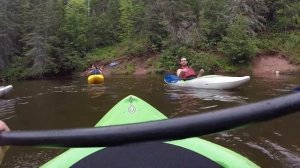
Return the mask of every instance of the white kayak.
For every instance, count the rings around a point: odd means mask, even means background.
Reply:
[[[11,90],[12,92],[13,86],[11,85],[7,85],[9,86],[0,86],[0,97],[2,97],[9,93]]]
[[[250,80],[250,76],[236,77],[227,76],[219,75],[208,75],[192,79],[188,80],[180,80],[177,76],[168,74],[170,75],[168,75],[165,76],[164,81],[169,84],[178,86],[189,87],[197,88],[210,89],[233,89],[238,87],[246,83]]]

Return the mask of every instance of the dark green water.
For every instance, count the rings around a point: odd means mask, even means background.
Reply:
[[[0,118],[8,124],[12,130],[41,130],[86,127],[92,127],[113,105],[126,96],[130,94],[136,95],[151,104],[170,118],[237,106],[283,95],[290,93],[292,89],[300,84],[300,78],[295,76],[287,76],[253,77],[249,83],[236,90],[229,91],[213,90],[207,90],[172,87],[163,83],[163,77],[159,75],[149,76],[107,76],[104,84],[96,86],[88,86],[85,78],[65,79],[41,81],[26,81],[11,83],[14,87],[14,91],[5,98],[0,99]],[[254,124],[235,130],[225,131],[201,137],[233,150],[239,153],[253,161],[262,167],[270,167],[274,168],[279,167],[300,167],[300,136],[298,128],[300,119],[300,112],[294,114],[266,122]],[[63,151],[63,149],[51,149],[28,147],[11,147],[4,159],[2,166],[6,168],[27,167],[38,167]]]

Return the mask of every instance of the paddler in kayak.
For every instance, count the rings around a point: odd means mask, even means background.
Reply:
[[[180,60],[180,67],[177,71],[177,76],[181,79],[185,80],[194,79],[194,78],[202,76],[204,73],[204,69],[202,69],[200,70],[198,76],[192,68],[188,66],[188,63],[186,58],[184,57],[183,56]]]
[[[92,67],[92,69],[93,70],[89,71],[89,75],[102,74],[102,69],[100,68],[99,70],[98,66],[97,66],[93,64]]]

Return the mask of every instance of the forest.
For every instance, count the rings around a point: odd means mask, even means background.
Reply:
[[[195,68],[201,67],[209,71],[214,71],[220,69],[227,71],[235,71],[240,66],[246,65],[259,53],[279,53],[285,56],[294,64],[300,63],[300,0],[294,0],[152,0],[0,0],[0,77],[11,80],[30,79],[39,79],[56,76],[67,75],[84,70],[94,62],[101,60],[111,60],[121,57],[133,58],[138,57],[150,57],[154,55],[159,55],[158,61],[149,63],[153,65],[157,73],[176,68],[179,56],[184,56],[191,60],[191,66]]]

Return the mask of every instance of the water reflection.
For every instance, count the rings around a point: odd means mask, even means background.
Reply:
[[[90,96],[91,98],[95,98],[99,97],[104,94],[105,88],[106,87],[102,84],[97,84],[93,85],[88,85],[87,88],[82,89],[87,92]]]
[[[205,89],[185,88],[175,88],[169,87],[171,88],[167,90],[167,94],[168,94],[170,99],[172,100],[181,99],[185,99],[189,97],[196,98],[207,101],[216,101],[231,102],[235,102],[241,104],[245,104],[246,102],[247,97],[242,96],[238,95],[236,91],[230,90],[223,90]]]
[[[226,102],[235,102],[241,104],[245,104],[246,102],[245,100],[248,98],[241,96],[235,94],[238,94],[234,91],[220,90],[211,90],[197,89],[199,90],[194,89],[192,90],[190,90],[189,93],[194,96],[202,99],[205,100],[209,101],[214,100]]]
[[[211,111],[220,108],[219,106],[225,103],[234,103],[239,105],[240,104],[246,104],[247,97],[239,95],[237,91],[231,90],[232,91],[224,90],[202,89],[191,88],[187,88],[172,86],[170,86],[165,89],[166,90],[166,94],[169,100],[178,104],[180,106],[168,117],[180,116],[181,114],[185,114],[189,113],[189,114],[202,112]]]

